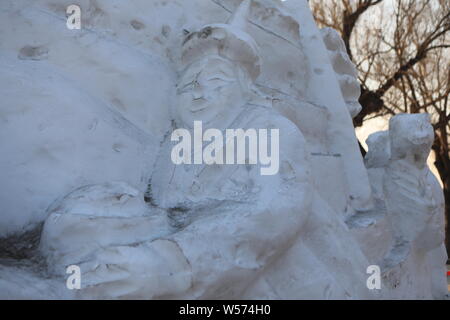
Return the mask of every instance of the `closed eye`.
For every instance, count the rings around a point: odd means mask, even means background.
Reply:
[[[229,82],[233,82],[233,79],[226,79],[218,77],[215,77],[207,79],[209,81],[218,81]]]
[[[183,93],[187,91],[189,91],[194,88],[195,88],[196,84],[197,86],[198,84],[197,80],[194,79],[194,80],[189,83],[188,83],[180,88],[177,89],[178,94],[179,93]]]

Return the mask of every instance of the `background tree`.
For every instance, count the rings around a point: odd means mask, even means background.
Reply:
[[[435,130],[435,139],[432,149],[435,156],[435,165],[443,185],[446,204],[446,219],[447,223],[446,240],[447,248],[450,257],[450,156],[449,152],[450,116],[449,104],[450,84],[450,1],[446,0],[310,0],[309,2],[317,22],[322,27],[332,27],[341,33],[349,55],[358,68],[362,94],[360,100],[362,111],[354,120],[355,127],[362,126],[365,121],[379,117],[386,117],[400,113],[412,113],[427,112],[431,114],[433,126]]]

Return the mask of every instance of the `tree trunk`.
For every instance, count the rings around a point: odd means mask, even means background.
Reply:
[[[446,228],[446,243],[447,253],[449,257],[449,261],[446,263],[450,263],[450,229],[449,225],[450,219],[450,170],[450,159],[448,151],[446,146],[443,146],[439,136],[437,134],[433,145],[433,149],[435,156],[435,165],[437,169],[443,184],[443,189],[445,200],[445,206]],[[446,136],[446,129],[444,132]]]

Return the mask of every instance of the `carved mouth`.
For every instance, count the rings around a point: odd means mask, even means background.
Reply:
[[[194,113],[199,112],[207,108],[207,104],[205,103],[196,103],[196,105],[190,107],[190,111]],[[192,100],[196,102],[205,101],[204,98],[199,98],[197,99]]]
[[[427,145],[429,143],[428,138],[415,138],[417,139],[412,139],[411,142],[415,145],[419,146],[423,145]]]

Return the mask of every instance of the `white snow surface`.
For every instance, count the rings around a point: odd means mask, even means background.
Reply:
[[[383,203],[384,162],[369,176],[360,153],[346,98],[356,99],[354,88],[343,86],[340,74],[352,73],[332,57],[305,1],[254,0],[246,31],[260,50],[261,65],[255,84],[253,107],[279,112],[265,120],[281,118],[294,133],[282,147],[292,153],[292,159],[302,158],[301,168],[283,167],[283,171],[304,177],[302,187],[285,181],[265,192],[276,194],[278,202],[268,196],[251,207],[237,203],[224,215],[221,207],[207,208],[215,213],[180,230],[168,228],[166,211],[144,202],[144,195],[153,172],[165,166],[155,167],[164,139],[171,132],[178,77],[183,66],[181,44],[186,34],[208,25],[220,25],[228,21],[240,0],[78,0],[82,13],[82,30],[69,30],[66,26],[66,10],[73,0],[2,0],[0,8],[0,238],[23,234],[45,221],[39,249],[49,265],[45,271],[39,266],[0,260],[0,298],[74,298],[64,287],[64,267],[74,261],[85,263],[92,278],[92,297],[118,298],[123,297],[210,297],[304,299],[443,298],[443,274],[430,276],[430,272],[442,272],[445,255],[444,248],[432,236],[441,225],[442,198],[437,184],[414,176],[411,181],[427,184],[434,199],[436,223],[424,224],[420,236],[434,245],[429,248],[411,247],[413,251],[404,264],[396,264],[383,276],[384,291],[371,291],[366,286],[368,265],[382,263],[387,252],[396,253],[392,247],[395,236]],[[112,291],[107,291],[109,280],[119,280]],[[260,179],[247,179],[244,173],[237,178],[257,184]],[[390,199],[401,214],[402,204]],[[417,217],[428,213],[418,210]]]

